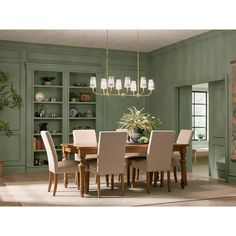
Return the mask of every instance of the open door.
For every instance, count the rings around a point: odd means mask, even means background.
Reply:
[[[178,108],[179,106],[178,113],[178,132],[182,129],[192,129],[192,86],[184,86],[178,88]],[[188,150],[188,154],[186,159],[187,161],[187,169],[188,171],[192,171],[192,147],[190,146]]]
[[[227,99],[228,95],[228,90],[227,79],[213,82],[209,82],[209,173],[211,177],[227,180],[227,167],[228,145],[228,103]]]

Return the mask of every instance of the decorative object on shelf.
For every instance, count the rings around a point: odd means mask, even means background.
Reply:
[[[89,92],[82,92],[79,94],[79,98],[81,102],[90,102],[92,97],[91,98],[91,93]]]
[[[87,87],[87,84],[85,83],[76,83],[78,82],[74,83],[74,86],[83,87]]]
[[[92,111],[91,110],[87,110],[85,113],[85,117],[94,117],[94,115]]]
[[[123,129],[127,129],[130,137],[131,141],[137,143],[139,139],[143,136],[149,136],[150,132],[153,130],[158,128],[161,123],[162,125],[162,123],[159,118],[153,116],[148,113],[143,113],[143,109],[139,110],[135,107],[130,107],[129,109],[128,107],[129,113],[124,113],[123,115],[118,122],[118,124],[119,128]]]
[[[49,123],[42,122],[44,123],[39,123],[39,130],[42,131],[46,131],[47,129],[47,124]]]
[[[40,102],[44,101],[45,97],[44,93],[42,92],[37,92],[35,95],[35,100],[38,102]]]
[[[69,116],[72,117],[76,117],[78,113],[78,112],[76,108],[70,108],[69,111]]]
[[[57,100],[57,98],[55,97],[51,97],[50,100],[52,102],[56,102]]]
[[[52,81],[56,79],[55,77],[48,77],[46,76],[41,78],[43,82],[44,85],[52,85]]]
[[[23,101],[21,97],[16,91],[13,86],[13,82],[11,81],[9,76],[7,73],[0,71],[0,110],[3,110],[4,107],[7,107],[11,109],[17,108],[16,107],[20,109],[23,105]],[[10,137],[13,133],[9,126],[8,122],[3,121],[5,120],[0,120],[0,131],[4,131],[6,136]]]
[[[70,97],[69,97],[71,102],[74,102],[79,101],[79,97],[76,93],[72,92],[70,92]]]
[[[38,166],[39,164],[39,157],[38,156],[34,156],[34,166]]]
[[[154,86],[154,80],[150,79],[149,79],[147,84],[147,82],[146,77],[141,77],[141,80],[140,77],[140,53],[139,36],[139,32],[137,29],[137,79],[131,81],[131,79],[129,76],[125,77],[124,85],[124,89],[122,89],[122,83],[121,79],[117,79],[115,82],[114,76],[109,76],[109,72],[108,67],[109,67],[108,58],[108,31],[107,29],[106,48],[106,78],[102,78],[100,88],[103,92],[97,92],[96,89],[97,88],[96,81],[96,77],[94,76],[93,75],[90,79],[90,88],[92,88],[93,93],[97,95],[110,96],[119,96],[126,97],[124,96],[141,97],[145,97],[151,95],[153,90],[155,89]],[[114,87],[118,91],[114,92],[112,91]],[[145,92],[147,88],[148,92]]]
[[[45,117],[45,107],[43,103],[41,106],[41,108],[39,113],[39,117]]]

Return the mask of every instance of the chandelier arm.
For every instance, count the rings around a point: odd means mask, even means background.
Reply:
[[[140,87],[139,83],[140,71],[140,65],[139,50],[140,50],[139,43],[139,30],[137,30],[137,94],[139,94],[139,85]]]
[[[96,95],[104,95],[104,93],[105,92],[101,93],[96,92],[94,88],[92,88],[92,92]]]
[[[107,32],[106,37],[106,79],[108,80],[109,69],[108,56],[109,58],[108,44],[108,30],[105,32]]]

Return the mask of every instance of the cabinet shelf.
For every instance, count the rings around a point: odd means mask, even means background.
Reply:
[[[96,120],[96,117],[69,117],[70,120]]]
[[[46,101],[38,102],[36,101],[33,103],[38,104],[62,104],[62,101],[54,102]]]
[[[35,120],[62,120],[62,117],[34,117]]]
[[[63,86],[59,85],[34,85],[35,88],[63,88]]]
[[[90,89],[90,90],[92,89],[88,86],[69,86],[69,88],[76,89],[86,89],[86,90]]]
[[[77,105],[75,104],[82,105],[96,105],[96,102],[69,102],[69,104],[70,104]]]

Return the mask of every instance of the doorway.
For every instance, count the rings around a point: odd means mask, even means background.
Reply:
[[[229,111],[228,96],[229,91],[228,87],[228,79],[222,79],[224,80],[215,81],[203,84],[198,84],[191,86],[186,86],[178,87],[178,104],[177,130],[186,129],[193,129],[195,132],[193,139],[192,146],[189,147],[189,151],[187,157],[187,170],[195,175],[199,177],[211,177],[219,179],[227,180],[227,176],[228,169],[227,164],[229,136],[228,124],[229,116]]]
[[[194,132],[192,140],[192,174],[198,177],[209,178],[209,99],[208,82],[203,84],[192,85],[192,129]]]

